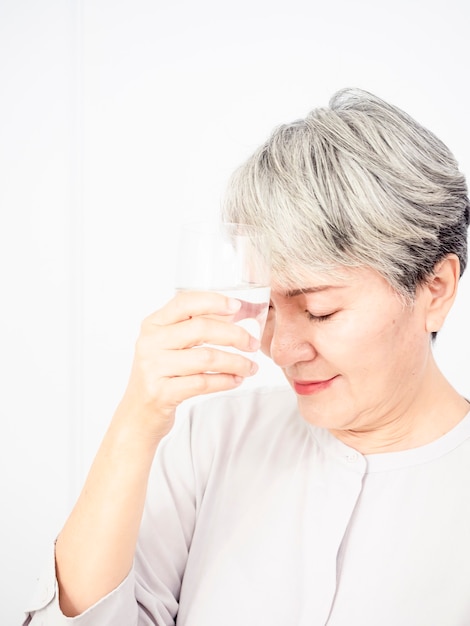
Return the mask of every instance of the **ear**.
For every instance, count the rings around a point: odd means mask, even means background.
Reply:
[[[426,330],[430,333],[439,331],[443,325],[446,318],[454,302],[457,293],[460,271],[460,263],[456,254],[450,254],[436,264],[433,275],[426,286],[428,293],[428,304],[426,318]]]

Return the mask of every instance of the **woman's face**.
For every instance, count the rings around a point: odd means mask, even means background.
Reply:
[[[281,367],[288,381],[296,393],[301,414],[310,423],[333,430],[371,430],[400,417],[425,396],[426,374],[430,353],[430,339],[425,325],[426,309],[426,290],[420,290],[413,306],[406,306],[387,282],[376,271],[366,268],[346,269],[340,279],[327,280],[324,275],[312,275],[310,284],[286,293],[273,289],[270,309],[262,344],[263,351]]]

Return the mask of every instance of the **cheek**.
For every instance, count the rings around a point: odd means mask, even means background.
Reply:
[[[355,316],[341,321],[336,324],[331,324],[323,332],[319,332],[316,347],[317,352],[327,360],[335,364],[340,368],[351,373],[356,372],[360,375],[370,375],[380,372],[393,358],[393,354],[400,342],[400,329],[397,320],[391,319],[387,321],[379,317]]]
[[[386,374],[395,376],[406,369],[409,362],[420,358],[421,348],[420,339],[416,330],[405,315],[401,313],[394,316],[386,315],[369,318],[365,324],[360,323],[356,326],[355,333],[354,348],[355,354],[351,356],[351,362],[356,364],[355,366],[359,372],[375,378]],[[343,336],[342,341],[347,342]]]

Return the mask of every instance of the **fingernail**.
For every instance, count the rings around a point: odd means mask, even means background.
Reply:
[[[251,336],[250,335],[249,347],[254,351],[259,349],[260,345],[260,340],[255,337]]]
[[[227,310],[230,312],[235,312],[239,310],[241,306],[241,304],[240,300],[233,298],[229,298],[227,302]]]
[[[256,362],[252,362],[251,368],[250,371],[250,375],[252,375],[256,374],[259,368],[258,364]]]

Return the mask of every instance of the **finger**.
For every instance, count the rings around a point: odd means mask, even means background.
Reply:
[[[208,344],[234,347],[244,352],[253,352],[259,348],[259,341],[245,329],[234,324],[201,317],[196,317],[176,324],[157,328],[153,327],[154,345],[161,349],[181,349]]]
[[[157,369],[161,370],[155,374],[164,377],[186,377],[199,374],[214,373],[219,373],[235,375],[244,378],[254,375],[258,370],[258,365],[254,362],[242,355],[233,352],[229,352],[208,346],[204,346],[191,349],[175,351],[169,350],[161,353],[160,365]]]
[[[179,403],[194,397],[228,390],[236,388],[243,382],[244,378],[239,376],[221,373],[206,373],[204,374],[197,374],[189,376],[169,378],[166,382],[164,389],[160,395],[160,400],[176,407]]]
[[[241,305],[240,301],[216,292],[204,292],[184,291],[180,292],[163,307],[148,317],[147,321],[152,324],[161,325],[168,325],[189,319],[196,316],[207,315],[233,315],[240,309]]]

